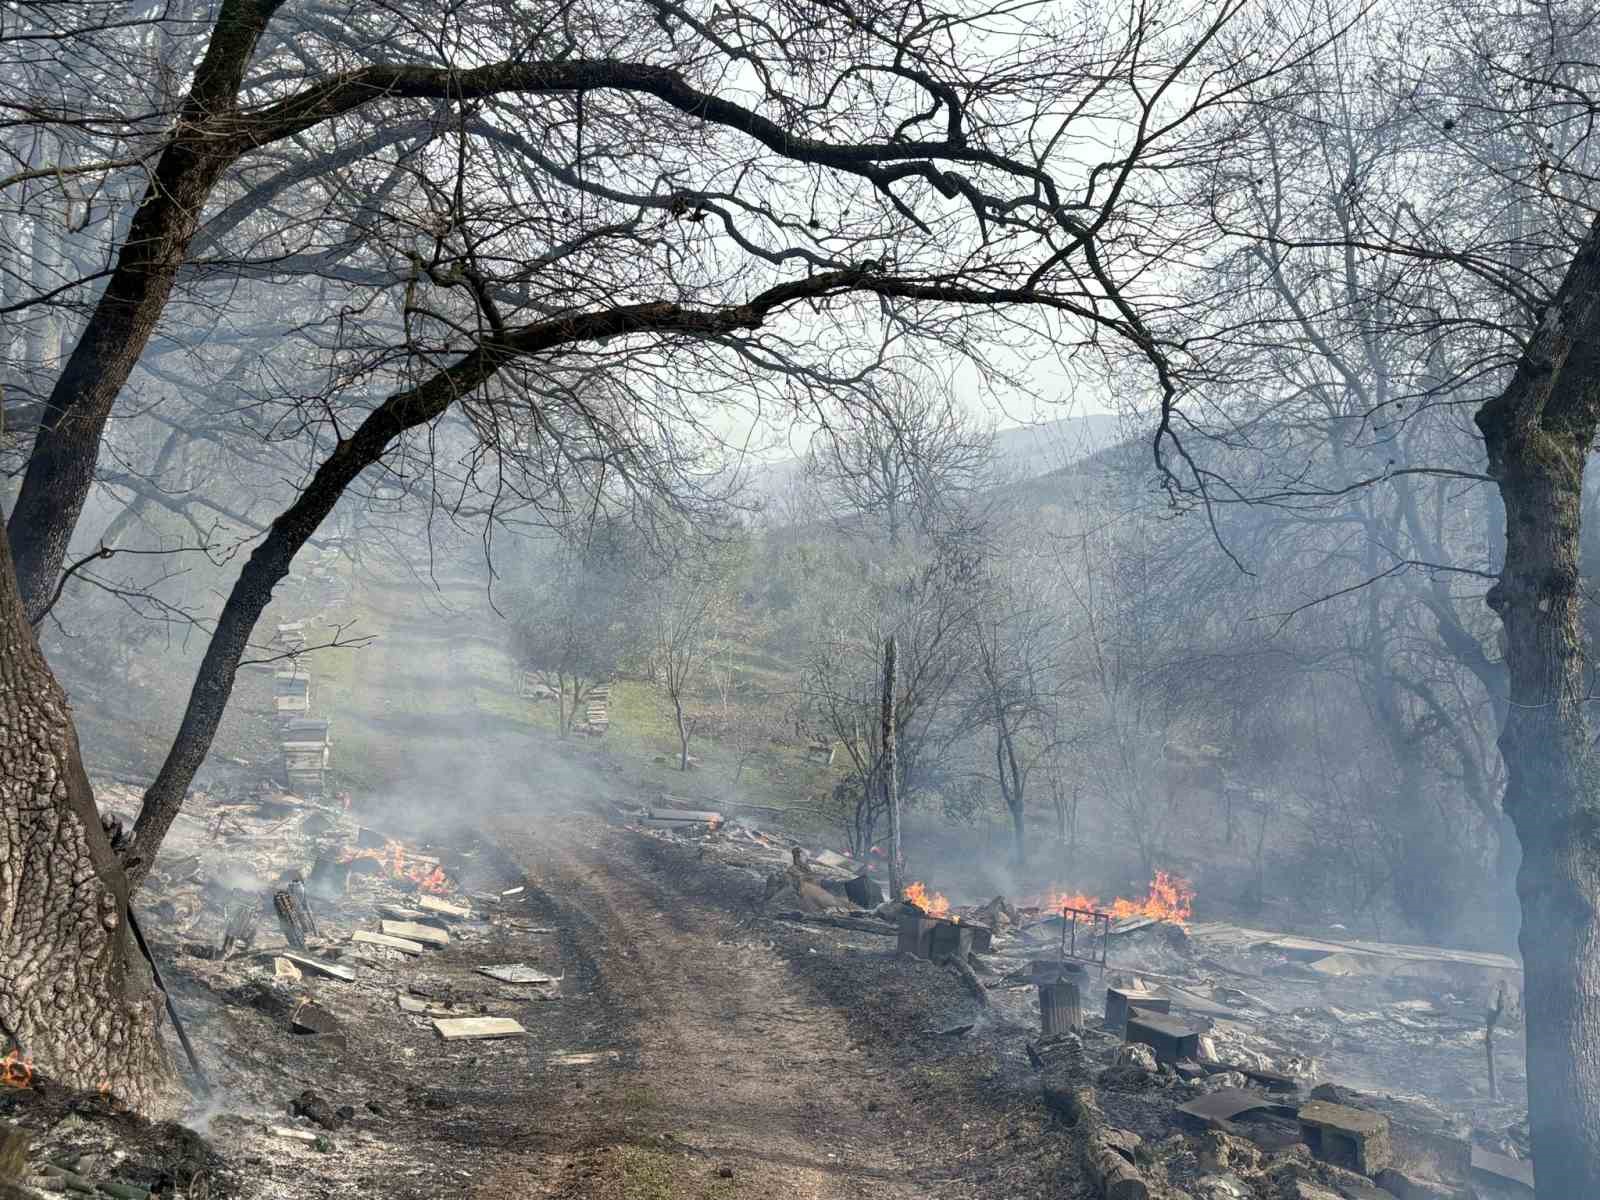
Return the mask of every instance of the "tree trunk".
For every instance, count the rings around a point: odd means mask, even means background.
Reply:
[[[116,399],[156,328],[211,192],[227,168],[248,146],[205,126],[234,107],[245,68],[276,4],[259,0],[223,0],[207,51],[179,116],[175,134],[158,160],[106,287],[53,388],[8,525],[16,579],[29,621],[38,621],[53,594],[74,528],[91,488],[102,435]]]
[[[895,698],[896,685],[896,641],[891,635],[886,641],[882,709],[882,735],[884,766],[884,784],[890,834],[889,875],[891,899],[902,899],[902,858],[899,798],[898,793]]]
[[[1584,706],[1587,692],[1580,620],[1579,541],[1583,474],[1600,407],[1600,226],[1594,222],[1504,393],[1483,405],[1476,418],[1506,513],[1506,559],[1486,599],[1503,623],[1510,698],[1499,744],[1508,771],[1505,805],[1523,849],[1516,885],[1522,911],[1520,943],[1525,969],[1529,1111],[1538,1197],[1544,1200],[1600,1195],[1600,798]]]
[[[4,757],[0,775],[0,1039],[46,1077],[66,1086],[90,1090],[107,1085],[114,1096],[145,1111],[168,1108],[175,1080],[157,1027],[163,1001],[126,928],[128,883],[103,830],[84,769],[66,697],[44,660],[25,615],[6,538],[0,538],[0,723],[4,729]]]
[[[685,720],[681,688],[669,684],[669,691],[674,707],[674,717],[680,745],[680,771],[686,772],[688,768],[689,729]]]

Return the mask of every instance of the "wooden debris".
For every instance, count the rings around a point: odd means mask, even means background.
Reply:
[[[273,1126],[268,1131],[274,1135],[281,1138],[308,1143],[315,1143],[322,1135],[310,1130],[291,1127]]]
[[[527,1031],[515,1019],[496,1017],[471,1017],[467,1018],[434,1018],[432,1023],[439,1034],[446,1040],[480,1039],[499,1038],[525,1035]]]
[[[285,953],[281,957],[299,967],[310,970],[314,973],[352,983],[357,977],[354,969],[330,963],[295,953]]]
[[[409,921],[383,920],[381,924],[381,932],[391,936],[437,946],[447,946],[450,942],[450,935],[445,931],[432,926]]]
[[[525,886],[518,886],[513,888],[507,889],[498,894],[503,898],[509,898],[522,895],[525,891]]]
[[[320,1035],[336,1033],[340,1030],[339,1022],[328,1010],[307,999],[297,1007],[290,1020],[291,1029],[297,1034],[308,1035]]]
[[[388,903],[377,904],[377,910],[382,916],[401,921],[418,921],[426,919],[427,914],[419,909]]]
[[[478,973],[508,984],[550,984],[560,982],[561,977],[552,976],[523,964],[503,964],[476,968]]]
[[[397,993],[396,997],[398,1005],[403,1012],[434,1017],[461,1017],[474,1015],[473,1009],[452,1003],[426,1000],[403,993]]]
[[[1085,1068],[1081,1043],[1075,1035],[1062,1035],[1059,1054],[1049,1063],[1043,1089],[1045,1103],[1071,1123],[1085,1169],[1103,1200],[1150,1200],[1150,1188],[1132,1160],[1131,1148],[1138,1140],[1134,1134],[1108,1127]]]
[[[290,946],[298,950],[307,949],[307,938],[313,934],[313,927],[300,901],[288,890],[274,891],[273,904],[283,933]]]
[[[723,821],[723,815],[719,812],[700,810],[684,810],[652,807],[647,810],[647,817],[653,821],[689,824],[717,824]]]
[[[894,937],[899,936],[897,927],[872,918],[863,918],[819,915],[790,910],[774,914],[782,919],[803,923],[827,926]]]
[[[456,919],[466,919],[472,917],[472,911],[469,907],[453,904],[428,894],[423,894],[418,897],[417,903],[420,908],[429,913]]]
[[[291,962],[287,959],[282,957],[274,957],[274,975],[275,979],[290,983],[302,981],[303,977],[302,972]]]
[[[388,947],[410,955],[421,955],[426,948],[422,943],[412,940],[383,933],[374,933],[367,931],[357,931],[352,934],[351,942]]]
[[[219,957],[225,962],[236,949],[248,950],[253,944],[259,924],[260,912],[259,905],[253,901],[235,907],[229,914]]]

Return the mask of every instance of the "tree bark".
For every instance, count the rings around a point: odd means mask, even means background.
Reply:
[[[903,899],[901,830],[899,805],[895,702],[896,698],[896,639],[891,635],[885,642],[884,683],[882,705],[882,738],[884,765],[884,784],[890,834],[889,872],[891,899]]]
[[[1485,597],[1504,625],[1510,699],[1499,743],[1508,772],[1505,805],[1522,847],[1517,889],[1522,911],[1520,943],[1525,969],[1530,1123],[1539,1200],[1600,1195],[1600,792],[1585,707],[1587,693],[1580,621],[1579,541],[1583,474],[1600,407],[1600,224],[1593,224],[1504,392],[1484,405],[1476,417],[1506,514],[1506,556],[1500,577]]]
[[[0,764],[0,1039],[0,1051],[15,1050],[47,1078],[86,1091],[108,1084],[111,1094],[146,1111],[165,1109],[175,1081],[157,1026],[163,1000],[127,931],[128,883],[100,823],[64,693],[45,662],[25,613],[6,539],[0,537],[0,730],[5,752]]]
[[[116,399],[153,334],[215,184],[246,147],[240,140],[216,136],[204,127],[209,119],[233,110],[244,71],[276,4],[267,0],[224,0],[207,50],[180,114],[174,134],[158,161],[130,225],[108,284],[51,393],[8,526],[17,584],[30,622],[39,620],[54,591],[72,534],[91,488],[102,435]]]

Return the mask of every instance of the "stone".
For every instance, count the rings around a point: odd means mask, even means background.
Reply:
[[[1246,1089],[1249,1085],[1249,1081],[1239,1072],[1230,1070],[1217,1073],[1197,1082],[1196,1086],[1198,1090],[1204,1093],[1210,1093],[1228,1089]]]

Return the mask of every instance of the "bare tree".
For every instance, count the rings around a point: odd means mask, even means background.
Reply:
[[[208,355],[261,361],[235,416],[253,437],[292,440],[298,463],[256,521],[264,531],[215,614],[186,710],[121,861],[100,862],[92,823],[71,819],[69,788],[0,828],[14,930],[43,930],[56,872],[37,861],[40,846],[109,871],[109,902],[73,906],[72,939],[93,923],[111,929],[147,871],[215,735],[256,623],[298,553],[365,476],[407,495],[415,478],[452,519],[568,518],[608,489],[703,498],[717,429],[698,397],[806,405],[823,392],[856,389],[906,342],[921,356],[985,360],[979,345],[1029,325],[1059,350],[1120,337],[1153,352],[1138,279],[1165,243],[1161,181],[1177,159],[1210,153],[1201,116],[1236,94],[1222,67],[1246,67],[1219,37],[1247,8],[1238,0],[1170,20],[1140,8],[1096,24],[983,5],[934,13],[898,5],[779,3],[704,12],[668,1],[515,5],[473,0],[445,11],[398,0],[330,14],[286,0],[225,0],[193,10],[106,3],[29,5],[32,27],[0,26],[0,58],[18,84],[9,148],[43,130],[72,145],[0,175],[0,190],[28,187],[25,232],[38,233],[46,211],[74,210],[44,275],[8,248],[5,307],[38,322],[20,371],[39,399],[7,531],[17,602],[0,610],[18,647],[55,594],[114,429],[114,411],[148,380],[159,342],[206,342]],[[111,1025],[108,992],[77,984],[77,955],[37,938],[7,958],[44,966],[0,983],[0,1007],[18,1040],[50,1046],[41,997],[55,996],[46,1024],[93,1029]],[[128,1039],[88,1038],[47,1068],[60,1079],[146,1103],[161,1083]],[[272,295],[277,323],[237,335],[231,319]],[[1068,126],[1091,121],[1104,154],[1086,156]],[[62,709],[49,732],[78,772]],[[311,346],[311,363],[273,370]],[[128,72],[130,44],[150,69]]]
[[[887,376],[884,382],[870,387],[864,403],[846,408],[839,427],[829,426],[815,434],[805,462],[806,475],[815,483],[827,507],[846,521],[881,522],[890,549],[898,547],[908,526],[925,535],[934,532],[950,514],[965,505],[992,479],[993,435],[958,405],[947,388],[924,378]]]
[[[671,707],[679,743],[679,770],[687,771],[690,765],[689,746],[697,722],[691,709],[696,691],[707,666],[717,652],[729,616],[733,565],[728,546],[719,546],[677,562],[651,585],[646,604],[650,624],[652,676],[665,692]]]
[[[515,629],[519,660],[554,692],[557,700],[557,728],[563,736],[570,732],[592,688],[610,678],[632,645],[627,617],[639,601],[642,551],[634,544],[623,521],[610,519],[593,524],[580,544],[563,543],[534,569],[540,577],[520,591]]]

